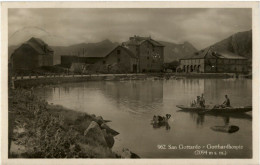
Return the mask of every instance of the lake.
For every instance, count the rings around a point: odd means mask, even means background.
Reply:
[[[189,79],[167,80],[156,80],[150,79],[148,80],[120,81],[101,81],[78,83],[63,84],[58,86],[52,86],[35,89],[36,94],[47,100],[49,103],[58,104],[74,110],[102,116],[104,119],[113,121],[107,124],[120,133],[115,139],[116,141],[113,150],[118,151],[124,148],[129,148],[133,152],[144,158],[199,158],[203,157],[208,158],[252,158],[252,112],[239,115],[200,115],[196,113],[186,112],[182,112],[175,105],[187,105],[199,95],[204,94],[206,103],[211,105],[223,103],[225,93],[229,96],[232,106],[237,106],[252,105],[252,80],[246,79]],[[160,127],[155,127],[150,123],[154,115],[164,115],[172,114],[168,124]],[[213,126],[222,126],[226,124],[239,126],[239,131],[232,133],[215,132],[210,128]],[[242,149],[229,149],[225,150],[208,148],[206,147],[220,145],[242,146]],[[183,149],[183,146],[197,146],[201,147],[201,153],[195,153],[196,149]],[[163,149],[165,144],[167,149]],[[173,146],[170,150],[168,146]]]

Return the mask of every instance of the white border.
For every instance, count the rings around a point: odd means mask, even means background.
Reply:
[[[252,164],[259,164],[259,87],[260,83],[259,78],[259,64],[260,60],[259,47],[260,44],[259,39],[260,34],[259,31],[259,2],[178,2],[113,2],[104,1],[106,2],[2,2],[1,32],[2,30],[1,43],[2,48],[1,55],[1,94],[2,98],[1,111],[1,123],[2,127],[1,131],[1,157],[1,164],[31,164],[35,165],[42,164],[62,164],[66,165],[75,164],[111,164],[115,165],[120,164],[147,164],[151,165],[156,164],[200,164],[234,164],[239,165]],[[7,9],[10,8],[144,8],[149,8],[252,8],[253,22],[253,64],[253,140],[253,159],[137,159],[129,159],[125,160],[119,159],[8,159],[8,154],[7,150],[8,146],[7,142],[8,136],[7,126],[8,120],[8,113],[7,74],[7,63],[8,55],[7,51],[8,47],[8,35],[7,31],[8,27],[7,18]]]

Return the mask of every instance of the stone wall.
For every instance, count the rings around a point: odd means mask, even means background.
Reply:
[[[163,65],[163,61],[164,57],[163,47],[153,46],[150,42],[146,41],[140,45],[139,58],[140,56],[140,72],[152,72],[157,71],[157,72],[162,70]]]

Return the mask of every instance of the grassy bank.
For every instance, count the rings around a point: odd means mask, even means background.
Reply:
[[[117,158],[121,156],[113,152],[111,149],[114,143],[113,139],[118,133],[106,125],[106,121],[102,119],[102,117],[78,112],[67,109],[61,106],[49,105],[46,101],[34,96],[33,91],[20,89],[18,90],[11,90],[9,97],[9,137],[9,157],[12,158],[20,157],[27,158]]]

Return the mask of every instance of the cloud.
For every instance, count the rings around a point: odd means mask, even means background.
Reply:
[[[105,39],[109,39],[115,42],[119,42],[126,41],[130,36],[137,35],[147,36],[151,35],[154,39],[175,42],[180,42],[188,41],[192,43],[199,49],[203,48],[229,36],[236,32],[248,30],[252,28],[252,24],[251,9],[232,9],[227,8],[223,9],[195,9],[182,9],[178,8],[156,9],[72,9],[52,8],[46,9],[9,9],[8,22],[8,36],[12,38],[9,44],[15,44],[23,42],[27,39],[18,36],[24,36],[37,35],[33,33],[39,33],[38,37],[43,37],[47,40],[48,37],[37,30],[25,31],[20,30],[26,27],[40,27],[50,34],[48,41],[50,45],[66,45],[75,44],[83,42],[97,42]],[[29,33],[26,35],[22,35],[18,33]],[[17,33],[17,30],[22,32]]]

